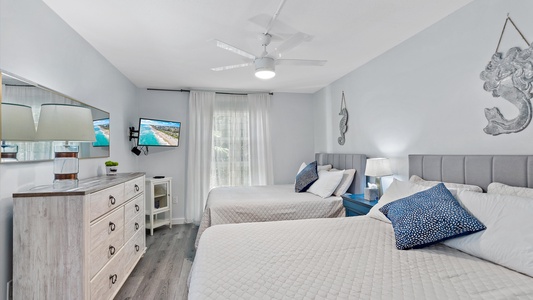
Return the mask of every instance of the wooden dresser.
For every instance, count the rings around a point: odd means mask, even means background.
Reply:
[[[111,176],[101,176],[80,180],[77,188],[54,190],[51,186],[39,187],[13,195],[13,281],[14,299],[113,299],[145,251],[144,187],[145,183],[144,173],[125,173]]]

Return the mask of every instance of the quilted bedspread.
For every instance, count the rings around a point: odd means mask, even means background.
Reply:
[[[220,187],[212,189],[209,193],[207,203],[198,232],[195,246],[198,242],[204,230],[213,225],[224,224],[289,220],[317,218],[333,218],[345,216],[345,210],[343,206],[341,197],[330,197],[325,199],[310,193],[296,193],[294,190],[294,185],[287,185],[250,186],[242,187]]]
[[[190,276],[189,299],[434,299],[533,299],[533,278],[469,255],[441,244],[434,245],[427,248],[401,251],[395,248],[393,231],[390,224],[364,216],[358,217],[224,225],[212,227],[205,231],[199,245]]]

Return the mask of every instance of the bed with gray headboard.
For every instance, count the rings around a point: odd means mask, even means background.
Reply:
[[[485,192],[490,182],[498,182],[513,186],[522,187],[533,187],[533,155],[427,155],[417,154],[415,155],[409,155],[409,176],[416,175],[426,180],[459,183],[480,186]]]
[[[295,193],[294,188],[294,183],[281,185],[226,187],[219,187],[212,189],[209,193],[206,206],[201,221],[196,241],[196,246],[204,230],[215,225],[240,223],[261,222],[306,219],[345,217],[345,211],[341,196],[333,196],[325,198],[309,193]],[[357,194],[363,193],[366,182],[365,172],[366,154],[349,154],[315,153],[315,159],[318,165],[330,165],[337,170],[356,169],[350,188],[345,192]],[[294,170],[295,177],[298,170]]]
[[[391,202],[397,200],[401,208],[394,213],[406,221],[398,232],[406,234],[415,241],[425,241],[420,249],[398,250],[396,227],[388,221],[370,215],[344,218],[328,218],[215,226],[204,233],[191,270],[189,288],[189,299],[218,299],[219,295],[229,298],[250,298],[293,299],[297,298],[322,299],[533,299],[533,236],[532,232],[533,196],[520,197],[494,191],[483,193],[463,190],[452,196],[483,223],[486,228],[466,236],[464,231],[440,240],[424,240],[433,235],[432,230],[439,232],[448,227],[445,222],[460,220],[452,208],[441,203],[454,203],[448,198],[441,201],[433,196],[444,198],[452,195],[439,185],[429,193],[420,196],[422,190],[418,184],[398,181],[385,192],[389,196],[380,200]],[[533,156],[521,155],[409,155],[409,173],[431,181],[440,181],[481,186],[485,191],[492,181],[520,187],[533,187]],[[419,201],[436,202],[437,206],[418,207],[411,201],[402,207],[407,189]],[[339,161],[343,158],[327,154],[317,154],[317,161],[323,163]],[[445,207],[447,214],[434,213],[439,206]],[[467,223],[461,223],[457,230]]]

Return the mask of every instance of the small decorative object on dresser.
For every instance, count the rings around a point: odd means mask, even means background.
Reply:
[[[150,229],[150,234],[153,235],[153,229],[167,224],[172,229],[172,203],[173,199],[172,188],[172,177],[156,176],[157,177],[150,178],[146,180],[146,199],[145,203],[146,225],[146,229]]]
[[[346,217],[365,215],[369,212],[372,207],[379,202],[376,200],[370,201],[365,199],[363,194],[344,194],[342,196],[343,200],[343,204],[345,208],[346,212]]]
[[[144,173],[122,173],[115,176],[101,176],[80,180],[77,188],[58,190],[52,186],[40,187],[24,192],[14,193],[13,200],[13,299],[113,299],[145,251],[144,208],[142,204],[144,199]]]
[[[106,174],[109,175],[114,175],[118,173],[118,167],[119,163],[118,162],[110,161],[110,160],[105,162],[106,168]]]

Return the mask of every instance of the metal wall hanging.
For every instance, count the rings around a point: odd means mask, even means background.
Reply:
[[[338,142],[341,146],[345,144],[345,132],[346,134],[348,128],[347,124],[348,120],[348,112],[346,106],[345,96],[343,90],[342,94],[340,111],[339,115],[343,116],[341,117],[339,128],[340,128],[340,135],[342,135],[338,138]]]
[[[501,134],[506,134],[519,132],[525,129],[529,124],[532,118],[532,110],[531,99],[533,96],[532,92],[533,70],[533,48],[508,15],[505,22],[496,50],[485,69],[480,75],[481,79],[485,81],[483,86],[485,90],[492,93],[493,97],[502,97],[518,108],[519,113],[517,117],[513,119],[509,119],[505,118],[497,107],[490,108],[485,108],[485,116],[488,120],[488,124],[484,129],[485,133],[495,136]],[[501,41],[508,21],[510,21],[529,47],[523,51],[518,47],[514,47],[508,50],[506,54],[502,58],[502,53],[498,52]]]

